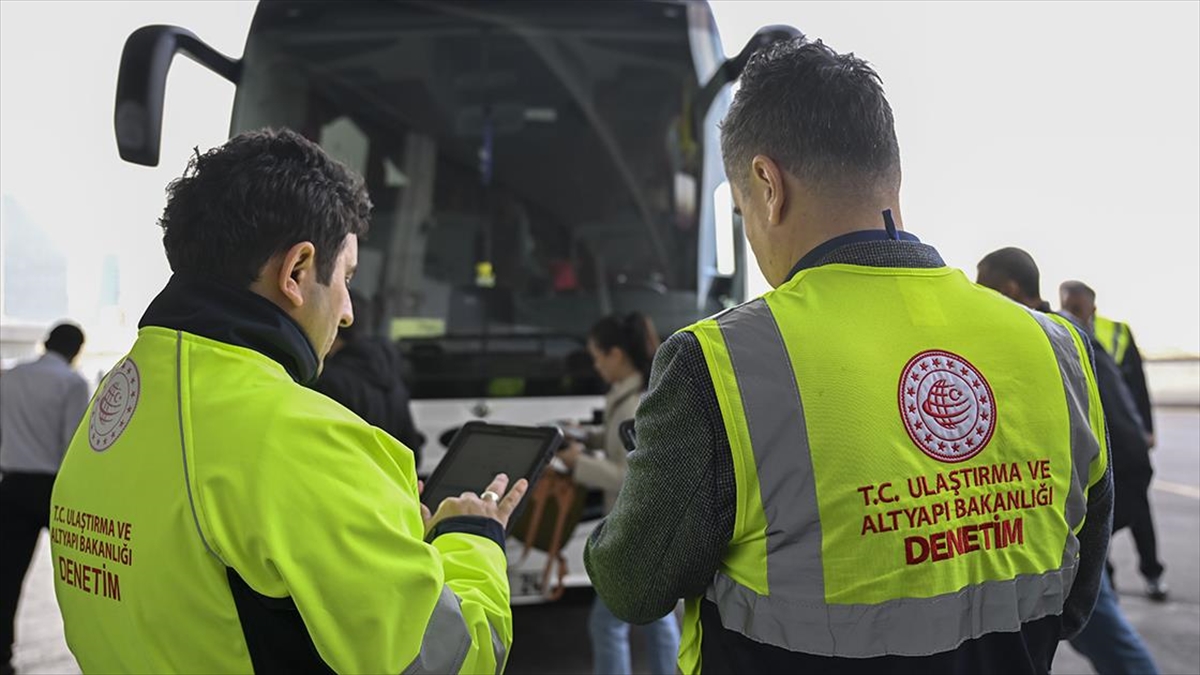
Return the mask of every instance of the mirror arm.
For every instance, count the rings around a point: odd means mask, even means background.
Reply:
[[[795,27],[784,25],[771,25],[759,29],[736,56],[726,60],[703,86],[698,94],[694,108],[694,128],[702,128],[706,115],[716,97],[723,87],[737,79],[752,55],[758,50],[775,42],[804,36]]]
[[[114,124],[119,153],[123,160],[147,166],[157,166],[159,159],[166,78],[175,53],[181,53],[235,84],[240,81],[243,62],[225,56],[205,43],[190,31],[176,26],[152,25],[140,28],[132,33],[126,41],[122,54],[117,86]]]

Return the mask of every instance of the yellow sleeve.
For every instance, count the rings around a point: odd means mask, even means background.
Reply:
[[[461,610],[471,632],[472,644],[461,672],[480,673],[502,673],[513,638],[510,590],[507,581],[507,562],[505,552],[493,541],[480,536],[458,533],[448,533],[435,538],[433,545],[441,555],[447,585],[461,600]]]
[[[288,415],[289,419],[267,422],[256,458],[238,474],[209,478],[202,500],[219,554],[256,592],[271,597],[291,597],[322,660],[338,673],[497,672],[495,653],[505,654],[511,641],[511,613],[504,551],[489,539],[466,534],[444,535],[432,544],[425,542],[412,454],[390,436],[346,415],[341,419]]]

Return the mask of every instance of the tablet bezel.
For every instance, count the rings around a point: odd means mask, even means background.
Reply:
[[[509,475],[510,487],[521,478],[526,478],[529,482],[529,488],[517,509],[510,515],[506,529],[506,533],[519,518],[537,481],[564,440],[564,435],[559,427],[545,426],[529,426],[496,424],[477,421],[472,421],[463,425],[455,434],[445,454],[425,484],[421,500],[433,513],[440,504],[430,504],[425,501],[425,494],[432,492],[450,469],[470,434],[482,431],[491,434],[519,434],[523,436],[542,436],[542,445],[536,462],[527,474],[520,476]],[[479,492],[485,491],[487,484],[478,487]]]

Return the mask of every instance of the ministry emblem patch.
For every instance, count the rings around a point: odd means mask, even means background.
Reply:
[[[899,408],[908,435],[923,452],[934,459],[950,463],[960,462],[979,454],[992,438],[996,422],[996,404],[989,384],[981,372],[963,357],[943,350],[926,350],[912,357],[903,369],[899,384]]]
[[[96,398],[90,415],[88,428],[89,444],[94,451],[101,452],[108,449],[121,435],[129,423],[136,409],[139,400],[141,380],[137,366],[132,359],[126,358],[108,377],[103,390]]]

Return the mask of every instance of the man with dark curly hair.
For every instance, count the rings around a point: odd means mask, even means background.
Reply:
[[[413,455],[402,443],[306,385],[314,381],[339,329],[354,321],[348,286],[357,264],[358,238],[366,233],[371,206],[362,179],[296,132],[266,130],[245,133],[192,160],[183,176],[170,184],[160,227],[173,276],[144,314],[135,345],[102,384],[67,454],[53,492],[51,520],[56,589],[69,646],[85,672],[497,672],[503,667],[512,635],[503,528],[527,487],[499,475],[483,494],[446,499],[432,516],[419,502]]]

